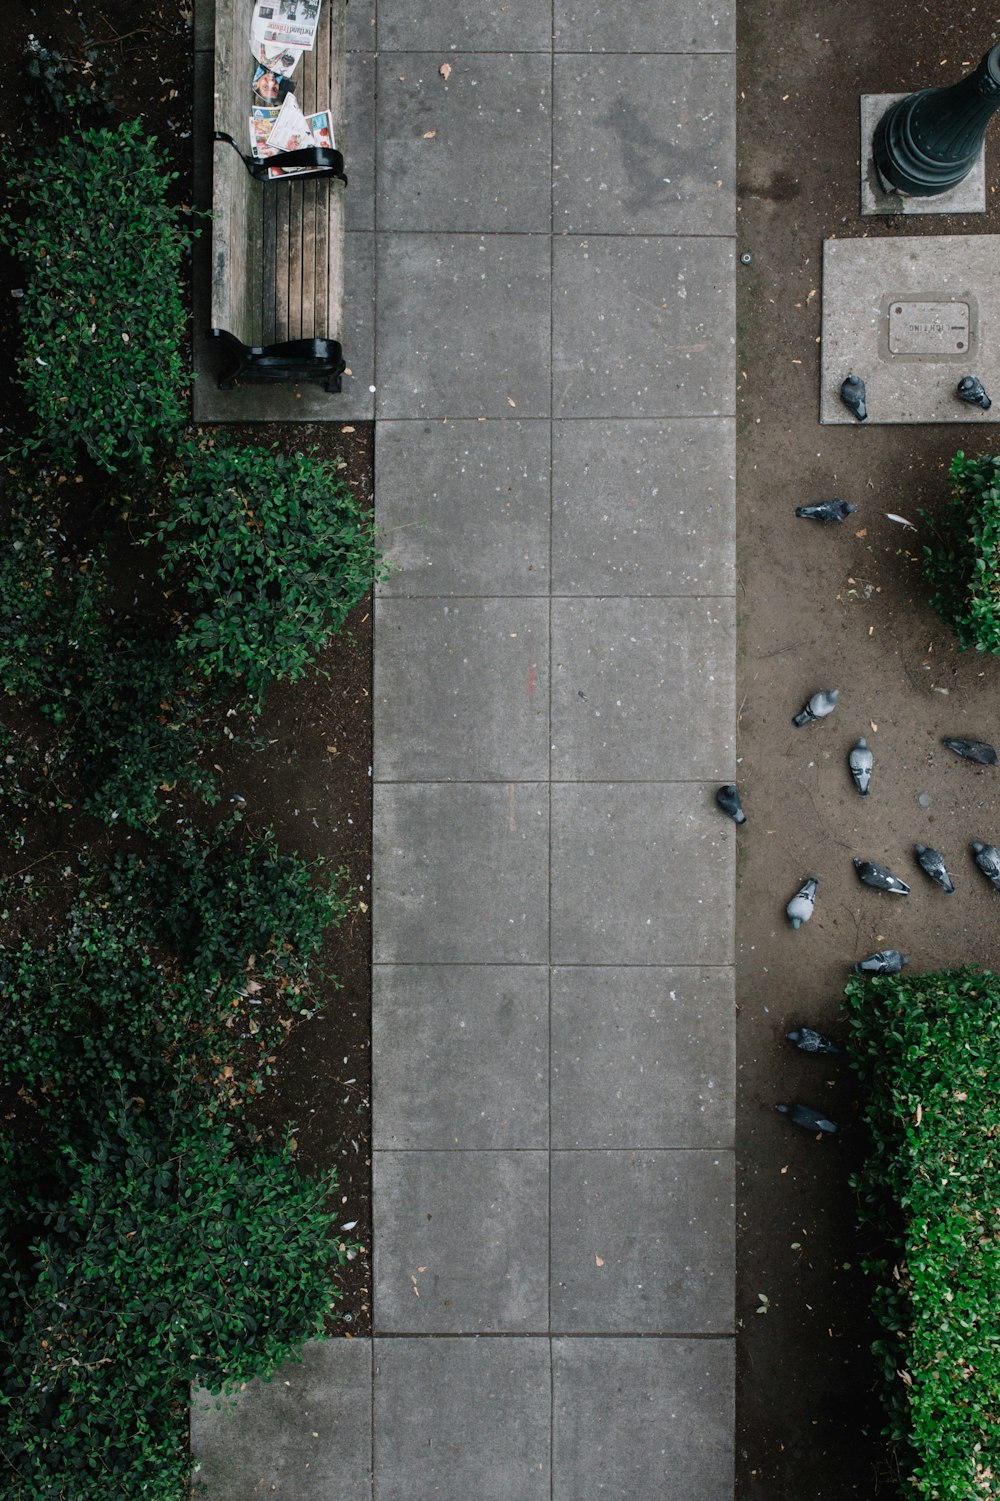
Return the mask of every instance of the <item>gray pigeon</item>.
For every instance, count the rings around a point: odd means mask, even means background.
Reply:
[[[868,796],[870,789],[870,782],[873,765],[873,755],[868,747],[865,737],[861,737],[851,750],[849,754],[849,766],[856,788],[861,795]]]
[[[839,689],[817,691],[812,696],[800,712],[792,720],[793,724],[799,727],[829,715],[835,708],[839,697]]]
[[[956,392],[959,399],[968,404],[977,406],[986,411],[990,410],[992,403],[980,379],[974,376],[970,375],[964,377],[959,381]]]
[[[941,742],[962,758],[984,765],[996,766],[998,759],[997,753],[993,746],[984,742],[972,740],[945,738]]]
[[[792,1042],[800,1052],[819,1055],[838,1055],[844,1052],[842,1048],[819,1032],[806,1027],[801,1027],[786,1034],[787,1039]]]
[[[857,510],[857,506],[853,504],[840,499],[835,499],[811,505],[796,506],[795,513],[796,517],[816,520],[826,523],[840,523]]]
[[[746,823],[746,815],[743,809],[737,788],[734,784],[726,784],[717,788],[716,801],[720,808],[732,818],[738,824]]]
[[[773,1108],[784,1115],[795,1124],[812,1133],[834,1135],[840,1130],[837,1124],[811,1107],[797,1103],[789,1104],[779,1103]]]
[[[854,857],[853,863],[861,881],[877,889],[897,894],[910,894],[910,887],[885,867],[875,862]]]
[[[995,846],[974,841],[971,844],[977,866],[998,891],[1000,891],[1000,850]]]
[[[813,914],[815,903],[815,896],[818,885],[818,877],[810,876],[796,894],[791,898],[786,907],[786,913],[793,928],[797,930],[803,923],[808,921]]]
[[[941,852],[933,848],[917,843],[913,846],[919,864],[923,871],[947,893],[952,894],[955,889],[954,884],[947,869]]]
[[[840,398],[859,421],[866,421],[868,416],[866,404],[866,389],[864,381],[859,377],[849,374],[842,384],[840,390]]]
[[[875,952],[855,964],[854,971],[858,973],[865,973],[875,975],[892,975],[900,972],[903,967],[908,963],[908,958],[897,950],[888,949]]]

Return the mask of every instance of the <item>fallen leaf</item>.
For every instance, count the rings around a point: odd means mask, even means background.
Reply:
[[[451,65],[447,62],[443,62],[438,69],[440,75],[447,81],[452,71]]]
[[[437,133],[436,130],[431,130],[423,133],[422,139],[431,139],[435,137]]]

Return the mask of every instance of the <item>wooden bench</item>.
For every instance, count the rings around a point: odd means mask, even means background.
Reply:
[[[236,381],[319,381],[328,392],[341,390],[344,232],[344,172],[341,151],[312,148],[256,162],[251,153],[249,126],[255,62],[249,46],[252,0],[216,0],[213,177],[211,335],[224,345],[229,362],[219,382],[220,389],[231,389]],[[323,0],[315,46],[301,58],[290,82],[304,114],[330,108],[336,147],[340,144],[344,113],[344,0]],[[267,165],[309,165],[308,175],[267,178]]]

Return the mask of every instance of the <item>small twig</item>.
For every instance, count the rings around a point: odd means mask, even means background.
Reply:
[[[11,873],[7,878],[11,880],[33,868],[34,866],[58,855],[67,853],[69,852],[61,848],[50,852],[38,858],[27,865]]]

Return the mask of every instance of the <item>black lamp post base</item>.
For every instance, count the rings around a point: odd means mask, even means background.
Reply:
[[[860,183],[861,211],[863,216],[920,215],[951,213],[984,213],[986,206],[985,175],[985,146],[981,148],[976,162],[970,173],[955,187],[935,197],[915,197],[889,187],[879,175],[874,158],[873,142],[877,125],[890,106],[908,96],[901,93],[868,94],[860,96]]]

